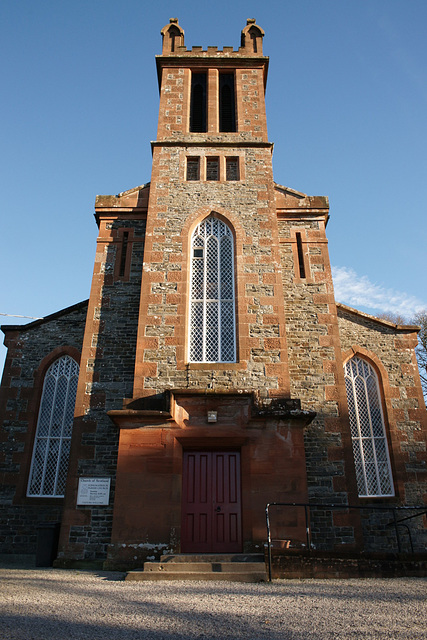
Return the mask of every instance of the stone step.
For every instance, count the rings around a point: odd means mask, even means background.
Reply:
[[[225,573],[209,572],[148,572],[135,570],[128,572],[125,578],[126,581],[216,581],[241,582],[260,582],[267,581],[267,575],[265,570],[258,572]]]
[[[187,580],[194,580],[211,581],[215,580],[239,582],[258,582],[268,580],[264,560],[262,554],[213,554],[207,555],[197,554],[162,555],[160,562],[145,562],[143,570],[134,570],[128,572],[125,579],[131,581]]]
[[[227,562],[240,563],[255,562],[264,563],[264,555],[260,553],[246,554],[174,554],[162,555],[160,558],[160,562],[181,562],[185,563],[194,562]]]
[[[169,572],[185,572],[189,573],[194,572],[232,573],[238,573],[265,570],[264,563],[252,562],[243,563],[223,562],[191,562],[187,563],[181,562],[146,562],[144,565],[144,571]]]

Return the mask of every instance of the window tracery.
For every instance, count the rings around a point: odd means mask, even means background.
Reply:
[[[190,319],[189,362],[235,362],[236,356],[235,333],[234,252],[234,240],[231,230],[225,222],[213,216],[209,216],[196,226],[191,238]]]
[[[55,361],[48,369],[45,376],[39,412],[27,493],[28,497],[64,497],[72,431],[79,367],[76,361],[69,356],[63,356]]]
[[[368,362],[356,356],[346,363],[344,370],[354,459],[356,471],[358,491],[360,497],[371,497],[390,496],[394,495],[390,461],[377,374]]]

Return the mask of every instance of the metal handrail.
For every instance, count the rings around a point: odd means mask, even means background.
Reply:
[[[413,548],[411,535],[407,526],[400,524],[404,521],[427,513],[427,509],[425,505],[403,506],[390,506],[376,505],[378,506],[324,503],[289,503],[273,502],[267,504],[265,509],[267,530],[268,562],[268,569],[269,581],[272,581],[272,575],[271,530],[269,509],[274,506],[293,507],[304,507],[306,529],[307,551],[311,553],[311,532],[309,524],[309,508],[336,509],[341,509],[350,510],[348,509],[379,511],[392,511],[393,515],[393,521],[386,526],[394,526],[395,530],[398,549],[399,554],[401,551],[401,543],[398,528],[398,526],[404,526],[408,529],[412,552]],[[404,511],[406,510],[416,510],[420,512],[397,521],[397,511]]]

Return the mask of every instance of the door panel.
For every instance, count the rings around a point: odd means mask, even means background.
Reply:
[[[240,462],[240,452],[232,451],[185,451],[183,457],[183,481],[181,547],[182,552],[224,553],[241,551],[242,542],[241,529]]]

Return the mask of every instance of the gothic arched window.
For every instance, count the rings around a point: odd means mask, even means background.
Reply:
[[[236,362],[235,330],[234,253],[234,241],[232,232],[226,223],[216,217],[210,216],[202,221],[194,230],[191,241],[190,313],[189,362]]]
[[[394,495],[392,476],[377,374],[368,362],[356,356],[346,363],[344,370],[354,459],[356,471],[358,491],[360,497],[371,497],[390,496]]]
[[[39,413],[28,486],[27,497],[64,497],[72,431],[79,367],[76,361],[67,355],[58,359],[50,366],[45,375]]]

